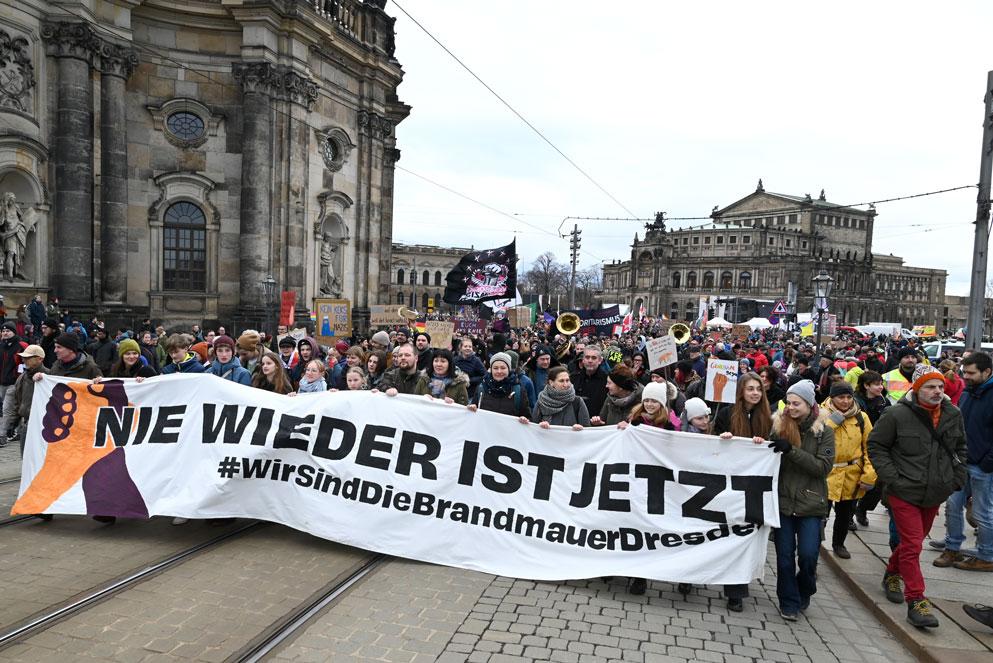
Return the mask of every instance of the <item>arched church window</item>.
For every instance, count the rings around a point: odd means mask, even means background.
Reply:
[[[397,276],[397,283],[399,284],[403,284],[404,280],[404,275],[405,273],[403,269],[398,269]]]
[[[204,291],[206,287],[206,218],[202,209],[193,203],[183,201],[172,204],[165,212],[163,228],[163,285],[165,290],[194,291]]]
[[[442,282],[442,274],[440,270],[435,272],[434,283],[435,286],[441,286]]]
[[[711,271],[706,271],[703,276],[703,284],[702,284],[704,288],[714,288],[714,273]]]
[[[681,277],[680,272],[674,272],[672,275],[672,289],[679,289],[680,285]]]

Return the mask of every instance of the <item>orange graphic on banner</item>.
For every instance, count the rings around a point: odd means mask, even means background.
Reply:
[[[116,447],[109,441],[104,446],[94,447],[95,424],[98,410],[108,404],[108,398],[103,393],[106,385],[77,382],[55,385],[43,422],[42,436],[48,444],[43,465],[25,492],[15,504],[11,514],[34,514],[44,512],[67,491],[74,486],[95,463],[114,451]],[[119,384],[108,383],[107,387],[115,387],[123,391]]]

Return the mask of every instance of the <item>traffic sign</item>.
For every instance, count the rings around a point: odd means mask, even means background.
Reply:
[[[774,315],[770,315],[768,319],[771,324],[774,325],[778,325],[780,320],[778,319],[780,318]]]
[[[783,300],[779,300],[773,309],[772,312],[773,315],[786,315],[788,312]]]

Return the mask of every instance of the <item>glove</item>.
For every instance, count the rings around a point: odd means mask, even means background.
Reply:
[[[788,453],[792,449],[792,445],[788,441],[784,440],[776,440],[769,443],[768,446],[771,449],[776,453]]]

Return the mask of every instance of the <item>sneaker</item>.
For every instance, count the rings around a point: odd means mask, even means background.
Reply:
[[[943,539],[933,539],[928,542],[929,547],[936,550],[945,550],[945,543]]]
[[[743,600],[740,598],[729,598],[727,601],[727,607],[729,611],[738,612],[743,612]]]
[[[801,600],[800,608],[800,612],[804,612],[809,608],[810,604],[810,596],[805,598]]]
[[[980,604],[974,605],[963,605],[963,610],[973,619],[989,627],[993,628],[993,608]]]
[[[967,557],[960,561],[957,561],[953,564],[954,568],[961,570],[988,572],[993,571],[993,561],[982,560],[977,557]]]
[[[791,612],[781,611],[781,616],[785,621],[794,622],[798,621],[798,614]]]
[[[645,594],[647,587],[647,580],[643,578],[634,578],[631,583],[629,589],[630,593],[636,595],[641,595]]]
[[[851,559],[851,554],[844,545],[840,546],[834,546],[833,551],[836,556],[842,559]]]
[[[934,567],[945,568],[950,567],[964,560],[965,556],[959,551],[945,549],[933,562]]]
[[[939,624],[937,618],[932,614],[930,601],[924,597],[920,599],[913,600],[909,603],[907,619],[909,623],[918,628],[936,628]]]
[[[904,603],[904,598],[902,584],[902,579],[900,575],[886,572],[884,576],[882,583],[886,598],[893,603]]]
[[[862,511],[856,511],[855,518],[858,524],[863,527],[867,527],[869,525],[866,512]]]
[[[184,525],[189,522],[189,518],[179,517],[174,517],[171,524],[175,526]]]

